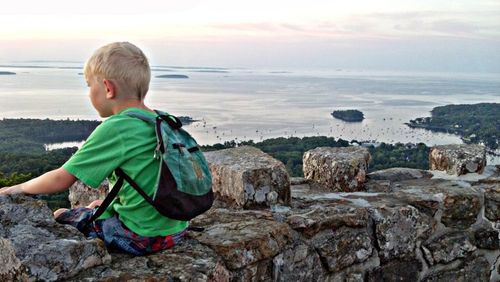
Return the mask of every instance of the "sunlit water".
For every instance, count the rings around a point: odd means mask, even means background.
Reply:
[[[210,144],[231,140],[260,140],[282,136],[294,136],[298,137],[323,135],[348,140],[373,140],[392,143],[422,142],[428,145],[462,143],[458,136],[410,128],[403,123],[418,117],[429,116],[433,107],[451,104],[469,104],[483,102],[500,102],[500,75],[421,73],[356,72],[337,70],[295,70],[283,72],[251,69],[214,69],[154,67],[151,87],[146,102],[153,108],[164,110],[176,115],[188,115],[200,121],[186,127],[201,144]],[[20,64],[2,65],[0,71],[15,71],[18,75],[0,75],[0,118],[100,119],[88,100],[87,87],[77,63],[51,63],[43,62],[35,64],[54,67],[52,68],[19,68]],[[330,114],[335,109],[358,109],[364,113],[365,121],[358,123],[348,123],[333,118]],[[162,74],[186,74],[190,79],[167,79],[153,77]],[[74,68],[53,68],[62,66]]]

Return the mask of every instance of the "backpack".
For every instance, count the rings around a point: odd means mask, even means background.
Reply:
[[[161,162],[154,194],[150,197],[120,168],[115,169],[115,173],[119,178],[108,195],[93,215],[89,222],[95,221],[106,209],[116,196],[121,188],[125,179],[138,193],[162,215],[175,220],[187,221],[203,213],[212,207],[214,198],[212,188],[212,180],[208,164],[196,141],[185,130],[181,129],[182,125],[181,121],[173,115],[155,110],[157,114],[156,118],[152,118],[144,114],[133,112],[126,112],[128,116],[140,119],[155,126],[157,142],[153,157]]]

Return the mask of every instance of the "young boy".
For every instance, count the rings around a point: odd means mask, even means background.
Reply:
[[[83,145],[63,166],[24,183],[14,186],[0,189],[0,195],[22,193],[29,194],[54,193],[66,190],[78,179],[88,185],[95,188],[107,177],[111,186],[115,184],[117,179],[114,170],[119,167],[133,179],[148,195],[152,195],[159,170],[160,161],[154,158],[153,154],[156,144],[155,126],[124,114],[131,111],[139,112],[155,117],[156,113],[143,103],[149,87],[151,73],[147,58],[139,48],[129,42],[116,42],[104,46],[95,51],[86,63],[84,69],[85,78],[89,87],[89,95],[92,104],[102,118],[108,118],[95,129]],[[161,215],[132,188],[126,180],[116,199],[94,223],[86,224],[101,201],[94,202],[85,208],[57,210],[54,215],[58,222],[73,225],[87,236],[101,238],[108,248],[116,249],[136,255],[143,255],[172,247],[181,241],[185,234],[189,222],[170,219]]]

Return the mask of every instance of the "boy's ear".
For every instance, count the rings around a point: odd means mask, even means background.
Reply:
[[[108,99],[112,99],[116,97],[116,85],[110,80],[104,79],[103,82],[105,87],[106,93],[106,98]]]

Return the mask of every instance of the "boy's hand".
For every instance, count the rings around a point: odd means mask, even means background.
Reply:
[[[42,175],[21,184],[9,187],[1,188],[0,191],[0,195],[17,194],[21,193],[26,194],[47,194],[61,192],[66,190],[77,180],[74,176],[67,172],[63,168],[59,168],[48,172]]]
[[[15,186],[0,188],[0,195],[5,195],[18,194],[22,193],[22,189],[21,189],[20,185],[15,185]]]

